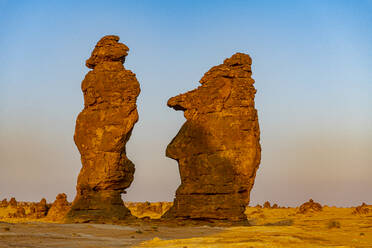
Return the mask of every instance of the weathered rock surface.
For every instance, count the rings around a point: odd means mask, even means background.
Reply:
[[[48,219],[54,221],[59,221],[63,220],[65,216],[70,209],[71,208],[71,204],[67,201],[67,195],[63,193],[57,195],[56,199],[49,210],[47,216]]]
[[[136,100],[140,92],[139,84],[134,73],[124,68],[123,63],[128,52],[128,47],[119,42],[118,36],[104,36],[97,44],[90,58],[86,61],[86,65],[93,70],[88,73],[82,83],[82,90],[84,94],[84,108],[77,118],[74,139],[81,155],[82,167],[78,179],[76,197],[65,221],[70,222],[105,221],[121,220],[131,216],[129,210],[124,206],[121,196],[130,185],[133,179],[134,165],[126,156],[125,146],[131,134],[134,125],[138,119]]]
[[[184,111],[184,115],[187,120],[177,135],[167,147],[166,155],[178,161],[181,180],[181,184],[177,190],[173,206],[164,216],[165,218],[210,219],[239,221],[247,219],[244,213],[250,199],[250,192],[254,183],[256,172],[259,166],[261,150],[259,141],[260,133],[257,112],[255,108],[254,98],[256,91],[253,85],[254,81],[251,77],[251,56],[242,53],[238,53],[225,60],[223,64],[211,68],[200,80],[201,85],[196,89],[169,99],[168,106],[175,109]]]
[[[301,205],[298,212],[299,213],[303,214],[311,212],[317,212],[322,211],[323,208],[322,205],[316,202],[314,202],[311,198],[309,201]]]

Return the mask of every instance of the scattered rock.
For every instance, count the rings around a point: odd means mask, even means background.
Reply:
[[[226,220],[235,221],[246,220],[244,213],[250,199],[250,192],[254,183],[256,172],[259,166],[261,152],[260,141],[260,133],[257,114],[255,107],[254,98],[256,91],[253,85],[254,81],[251,77],[251,68],[252,60],[248,54],[238,53],[225,60],[223,64],[211,68],[200,80],[201,85],[196,89],[169,99],[168,106],[176,110],[182,110],[187,120],[171,143],[167,146],[166,156],[176,160],[179,165],[181,180],[181,184],[177,190],[173,206],[164,216],[166,218]]]
[[[341,228],[341,225],[339,221],[335,220],[330,220],[327,225],[328,228],[330,229],[337,228]]]
[[[59,221],[63,220],[65,216],[70,209],[71,208],[70,204],[67,200],[67,195],[63,193],[57,195],[56,199],[49,210],[47,215],[47,219],[54,221]]]
[[[114,220],[122,220],[131,216],[130,212],[124,205],[121,196],[130,185],[133,179],[133,175],[135,170],[134,165],[126,156],[125,146],[130,137],[133,128],[138,119],[136,100],[140,92],[139,84],[134,73],[124,68],[123,64],[129,49],[126,45],[119,43],[119,36],[110,35],[102,38],[97,44],[90,57],[86,62],[87,67],[93,69],[85,77],[82,83],[82,90],[84,94],[84,108],[77,118],[74,139],[81,155],[82,166],[77,183],[77,194],[71,208],[66,217],[66,222],[110,222]]]
[[[311,198],[309,201],[301,205],[299,209],[298,213],[303,214],[311,212],[317,212],[322,211],[322,207],[321,204],[318,203],[313,201]]]

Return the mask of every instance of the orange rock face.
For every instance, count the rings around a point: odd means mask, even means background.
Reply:
[[[78,178],[77,189],[77,194],[70,211],[67,215],[67,222],[108,221],[124,219],[130,215],[129,210],[124,206],[121,196],[130,185],[133,179],[134,165],[126,156],[125,146],[138,119],[136,100],[140,92],[139,84],[134,73],[124,68],[123,64],[129,49],[123,44],[118,42],[119,36],[104,36],[97,44],[90,58],[86,61],[86,65],[93,70],[88,73],[82,83],[82,90],[84,94],[84,108],[77,118],[74,139],[81,155],[82,167]]]
[[[260,133],[257,113],[254,101],[256,91],[253,85],[254,81],[251,77],[251,65],[252,61],[249,55],[238,53],[225,60],[223,64],[211,68],[200,80],[201,85],[196,89],[169,99],[168,106],[176,110],[182,110],[187,120],[177,135],[167,147],[166,155],[178,161],[181,180],[181,184],[177,190],[173,207],[163,216],[167,218],[213,219],[238,221],[247,219],[243,212],[250,199],[250,192],[254,183],[256,172],[259,166],[261,150],[259,141]]]

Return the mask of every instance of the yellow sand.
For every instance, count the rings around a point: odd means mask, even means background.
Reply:
[[[211,247],[216,248],[226,248],[273,247],[277,248],[284,247],[308,248],[323,247],[372,247],[372,214],[361,216],[351,214],[354,209],[348,208],[335,208],[325,207],[322,212],[305,214],[296,214],[298,209],[294,208],[288,209],[264,209],[248,208],[246,212],[252,223],[258,226],[244,227],[233,227],[227,228],[219,233],[207,236],[187,239],[163,240],[156,237],[152,240],[146,241],[135,247],[184,248],[207,248]]]
[[[278,209],[263,209],[250,207],[245,211],[252,226],[226,227],[198,227],[186,226],[168,227],[151,223],[145,224],[135,227],[127,227],[134,229],[119,232],[113,236],[111,231],[91,231],[90,225],[59,225],[48,223],[46,219],[33,220],[25,218],[7,218],[7,213],[16,211],[9,208],[0,208],[0,222],[25,223],[10,226],[10,231],[5,229],[6,223],[0,229],[0,243],[9,244],[19,244],[34,242],[44,242],[42,247],[64,247],[68,245],[74,248],[77,241],[90,243],[90,247],[126,247],[191,248],[201,248],[214,247],[234,248],[241,247],[248,248],[273,247],[277,248],[284,247],[308,248],[327,247],[337,248],[346,247],[364,248],[372,246],[372,208],[368,214],[360,215],[352,214],[355,208],[324,207],[322,212],[312,212],[305,214],[298,214],[298,208]],[[53,230],[52,234],[45,235],[61,235],[61,238],[50,240],[36,236]],[[38,234],[29,238],[24,235],[32,230]],[[70,232],[80,232],[82,236],[65,236]],[[146,213],[142,215],[157,217],[158,213]],[[127,242],[128,246],[120,246],[122,242]],[[31,221],[38,221],[33,224],[26,224]],[[47,228],[49,226],[54,229]]]

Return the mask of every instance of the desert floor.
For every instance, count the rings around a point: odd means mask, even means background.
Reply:
[[[344,208],[324,207],[323,211],[298,214],[298,208],[265,209],[249,207],[246,212],[251,226],[235,226],[231,227],[202,225],[203,226],[190,226],[180,223],[172,225],[155,220],[139,222],[135,224],[127,225],[92,224],[62,224],[39,221],[28,222],[24,220],[4,219],[0,223],[0,247],[90,247],[152,247],[173,248],[178,247],[182,248],[225,247],[305,247],[372,247],[372,213],[361,215],[352,213],[354,208]]]

